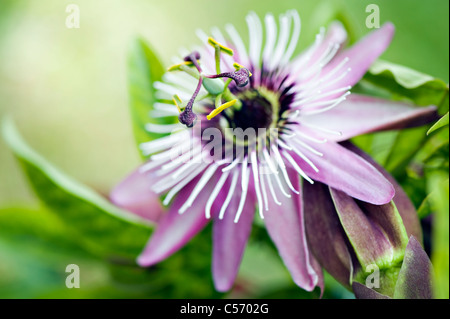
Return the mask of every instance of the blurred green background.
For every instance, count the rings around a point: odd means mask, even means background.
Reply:
[[[262,16],[268,11],[278,14],[293,8],[298,10],[302,19],[302,33],[298,51],[310,44],[318,30],[336,10],[344,13],[352,24],[354,34],[358,37],[370,31],[365,27],[366,5],[373,3],[379,5],[381,22],[392,21],[396,27],[396,34],[392,44],[383,56],[385,60],[404,65],[449,82],[449,2],[445,0],[418,1],[402,0],[293,1],[248,1],[174,0],[170,1],[136,0],[131,1],[107,0],[40,1],[0,0],[0,119],[10,114],[28,143],[63,171],[102,194],[107,194],[116,183],[141,162],[134,144],[129,116],[126,69],[126,56],[132,40],[139,35],[149,42],[164,63],[169,64],[171,56],[181,47],[199,43],[194,33],[197,28],[208,29],[213,26],[223,27],[227,23],[233,23],[246,41],[248,36],[244,17],[251,9]],[[0,138],[0,207],[22,206],[39,207],[16,160]],[[0,297],[4,297],[6,290],[13,297],[41,297],[46,295],[37,288],[35,293],[29,286],[19,287],[12,273],[19,264],[29,270],[46,266],[33,264],[25,247],[22,252],[14,244],[0,241]],[[80,7],[80,29],[66,29],[66,6],[72,2]],[[93,287],[102,286],[108,279],[103,264],[94,264],[88,267],[92,273]],[[50,272],[37,281],[51,290],[51,283],[55,284],[61,275]],[[258,264],[256,260],[246,256],[250,263]],[[349,296],[341,291],[339,296]],[[80,253],[81,264],[84,254]],[[87,257],[86,264],[92,263]],[[280,266],[277,260],[275,268]]]

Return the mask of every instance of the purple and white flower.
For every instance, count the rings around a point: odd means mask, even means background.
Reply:
[[[389,204],[395,195],[395,185],[372,163],[340,143],[357,135],[383,130],[403,128],[421,124],[434,115],[435,107],[416,108],[403,103],[350,93],[351,87],[356,84],[391,42],[395,27],[389,23],[372,32],[352,47],[344,49],[347,37],[345,30],[339,22],[331,24],[327,32],[322,28],[313,44],[303,52],[294,56],[300,34],[301,25],[298,13],[292,10],[280,15],[278,25],[273,15],[267,14],[262,22],[254,12],[246,17],[250,39],[248,48],[232,24],[225,27],[226,35],[216,28],[211,29],[212,38],[202,31],[197,33],[203,43],[192,51],[184,50],[174,61],[181,72],[167,72],[161,81],[154,84],[160,102],[155,104],[150,116],[171,118],[178,116],[181,124],[148,124],[147,129],[154,133],[162,133],[161,138],[141,144],[142,153],[150,156],[150,160],[116,187],[111,194],[112,202],[141,215],[158,217],[158,225],[138,260],[140,266],[152,266],[174,253],[213,220],[213,278],[217,291],[227,291],[232,287],[251,231],[255,210],[264,221],[269,234],[295,283],[309,292],[322,283],[321,267],[311,252],[306,237],[304,216],[309,213],[305,208],[315,206],[314,200],[327,196],[304,196],[301,186],[319,182],[350,198],[373,205]],[[256,136],[241,138],[228,132],[238,129],[264,132]],[[161,195],[167,210],[159,219],[160,207],[154,203]],[[189,101],[183,110],[170,103],[174,95],[178,101]],[[215,140],[214,146],[222,146],[221,151],[211,155],[211,138]],[[229,49],[233,55],[218,53]]]

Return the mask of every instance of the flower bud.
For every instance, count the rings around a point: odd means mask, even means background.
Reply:
[[[335,278],[349,289],[353,286],[360,295],[373,296],[377,293],[391,297],[408,282],[400,284],[398,281],[406,266],[407,247],[411,242],[410,238],[421,238],[420,228],[416,227],[419,223],[416,211],[403,191],[397,191],[395,196],[390,203],[382,205],[375,205],[357,200],[342,192],[319,183],[312,184],[304,183],[303,188],[303,196],[310,199],[305,202],[305,223],[309,245],[320,264]],[[401,190],[400,186],[379,166],[381,173],[393,183],[396,189]],[[347,144],[346,147],[368,160],[370,159],[354,146]],[[356,283],[365,284],[376,293],[360,293],[366,290]],[[421,245],[414,239],[416,243],[414,247]],[[420,280],[426,281],[426,275]],[[404,211],[399,212],[398,208]]]

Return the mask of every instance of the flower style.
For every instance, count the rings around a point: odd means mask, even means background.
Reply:
[[[373,207],[390,203],[399,188],[395,181],[355,148],[339,144],[357,135],[376,131],[403,128],[422,124],[434,116],[435,107],[416,108],[406,104],[350,93],[350,88],[360,80],[370,66],[389,45],[394,31],[393,25],[388,23],[368,35],[351,48],[345,50],[346,32],[340,23],[333,23],[326,34],[322,29],[312,46],[292,59],[300,33],[301,22],[297,12],[293,10],[279,16],[279,33],[274,15],[268,14],[264,18],[265,42],[263,38],[263,25],[255,12],[246,16],[250,41],[248,51],[233,25],[226,25],[227,38],[216,28],[212,29],[212,37],[199,30],[198,35],[204,44],[191,52],[186,50],[164,76],[163,81],[154,83],[160,102],[155,104],[150,116],[172,118],[177,115],[180,124],[148,124],[148,131],[162,134],[160,138],[140,145],[144,155],[151,155],[150,160],[118,185],[111,193],[111,200],[116,204],[131,211],[158,221],[158,225],[137,262],[140,266],[150,266],[162,261],[182,247],[213,219],[213,256],[212,271],[217,291],[228,291],[233,285],[252,226],[256,208],[295,283],[309,292],[322,284],[322,270],[316,258],[325,266],[327,253],[322,251],[331,243],[319,240],[331,238],[319,235],[330,230],[326,216],[328,206],[358,202]],[[413,228],[418,225],[409,208],[401,218]],[[160,195],[165,195],[162,203],[169,207],[165,213],[156,202]],[[398,209],[407,200],[406,195],[397,193]],[[307,242],[305,219],[314,232]],[[349,276],[347,269],[336,275],[345,282]],[[409,234],[420,236],[416,231],[408,230]],[[309,246],[314,248],[315,257],[310,251]],[[183,108],[183,100],[188,101]]]

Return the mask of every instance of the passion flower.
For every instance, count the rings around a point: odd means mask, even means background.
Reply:
[[[339,22],[332,24],[327,32],[321,30],[312,46],[293,58],[300,32],[300,20],[296,11],[289,11],[279,17],[279,32],[274,16],[268,13],[264,20],[265,29],[255,12],[247,16],[250,43],[248,49],[233,25],[226,25],[227,38],[215,27],[210,36],[200,30],[198,34],[203,43],[193,51],[185,50],[160,81],[154,84],[160,102],[155,104],[150,116],[172,118],[177,115],[180,124],[148,124],[148,131],[162,134],[161,138],[141,144],[142,153],[151,157],[146,163],[113,190],[111,198],[115,204],[140,214],[145,210],[159,210],[154,205],[155,197],[164,196],[163,204],[168,207],[138,260],[139,265],[147,267],[164,260],[183,246],[213,219],[213,276],[216,290],[227,291],[233,286],[252,226],[256,208],[295,283],[309,292],[322,283],[321,267],[309,250],[304,223],[305,207],[315,206],[316,196],[303,196],[301,183],[312,184],[316,181],[349,198],[372,205],[383,205],[391,202],[395,194],[394,186],[372,163],[339,143],[360,134],[421,124],[435,112],[435,107],[416,108],[406,104],[350,93],[351,87],[358,82],[370,66],[388,46],[395,28],[389,23],[371,33],[351,48],[345,50],[346,32]],[[331,195],[325,198],[331,202]]]

